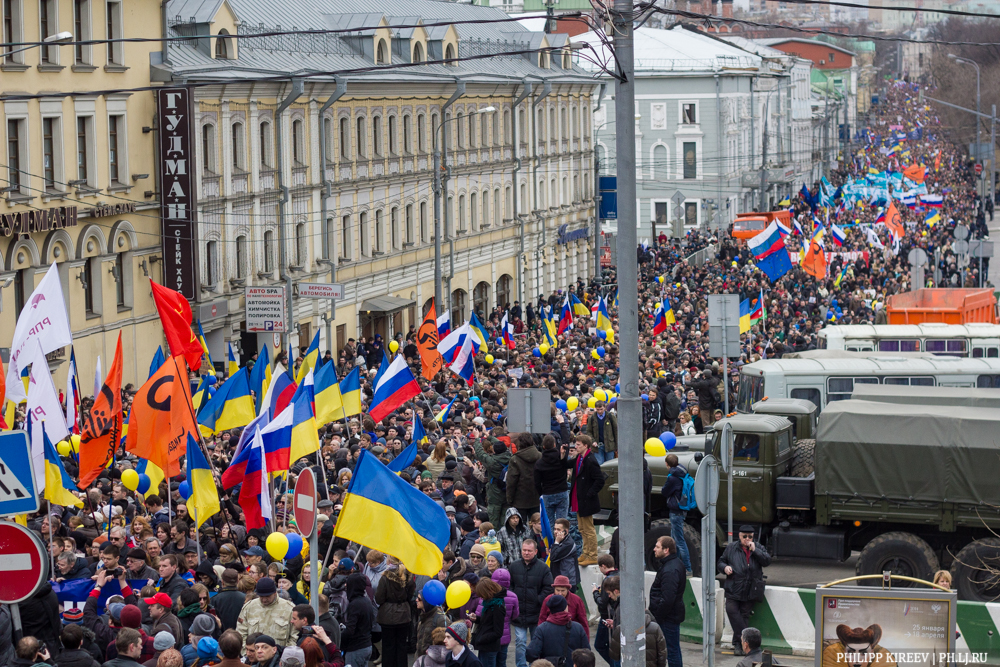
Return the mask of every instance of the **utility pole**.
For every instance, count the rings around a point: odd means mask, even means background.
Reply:
[[[767,200],[767,175],[768,127],[768,123],[769,109],[768,111],[769,100],[765,105],[765,109],[762,132],[762,154],[761,173],[760,190],[761,212],[770,210]]]
[[[287,315],[286,328],[282,341],[282,350],[286,352],[289,348],[292,328],[296,320],[293,309],[293,282],[290,269],[287,249],[286,210],[289,197],[289,188],[285,185],[284,170],[283,136],[282,121],[283,114],[292,103],[303,93],[304,85],[302,78],[293,78],[291,82],[291,91],[278,107],[275,112],[275,137],[277,176],[278,189],[280,193],[278,203],[279,256],[280,260],[279,272],[285,281]],[[294,360],[289,359],[287,364],[291,365]]]
[[[594,212],[595,216],[594,225],[594,241],[595,247],[594,262],[594,276],[600,286],[602,277],[601,254],[601,209],[602,197],[600,187],[600,158],[596,156],[596,149],[595,147],[594,187],[595,185],[594,204]]]
[[[642,478],[643,458],[641,406],[638,388],[637,243],[634,52],[633,47],[633,0],[615,0],[612,15],[618,70],[615,84],[616,138],[618,185],[618,229],[620,253],[618,259],[620,358],[619,362],[621,393],[617,403],[619,414],[619,477],[620,481],[619,522],[621,565],[621,617],[624,630],[621,657],[622,667],[645,667],[644,527],[643,514],[644,503]]]

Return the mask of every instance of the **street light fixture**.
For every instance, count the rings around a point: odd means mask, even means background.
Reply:
[[[977,162],[981,162],[982,158],[981,143],[981,109],[980,68],[979,64],[972,60],[949,53],[948,58],[954,60],[959,63],[973,66],[976,70],[977,82],[976,110],[977,114],[976,119],[976,145],[975,158]]]
[[[74,37],[71,32],[64,31],[45,37],[41,43],[32,44],[19,49],[0,54],[0,58],[6,58],[38,46],[57,44],[73,41]]]

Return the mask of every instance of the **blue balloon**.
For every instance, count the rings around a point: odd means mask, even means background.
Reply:
[[[620,383],[616,383],[615,387],[615,391],[616,393],[620,393]]]
[[[446,589],[443,583],[437,579],[432,579],[424,584],[422,591],[422,596],[425,602],[433,606],[440,606],[445,602],[446,596]]]
[[[503,340],[502,338],[497,338],[496,341],[496,345],[498,346],[502,346],[504,345]]]
[[[674,448],[677,442],[676,435],[672,432],[664,432],[660,437],[660,439],[663,443],[666,450]]]
[[[645,393],[641,395],[641,399],[644,401],[648,400],[649,398],[648,394],[645,394]]]
[[[532,355],[537,358],[540,358],[542,355],[540,350],[538,347],[534,347],[532,351]]]
[[[597,332],[598,337],[602,339],[606,339],[607,337],[607,333],[606,331],[602,329],[598,329]]]
[[[144,473],[139,473],[139,483],[136,490],[139,493],[144,495],[149,489],[151,485],[151,481],[148,475]]]
[[[561,411],[565,412],[568,408],[566,401],[562,399],[558,399],[556,403],[556,407]]]
[[[605,348],[602,346],[597,348],[597,352],[600,357],[604,359],[606,352]]]
[[[189,481],[185,480],[186,481],[181,482],[178,488],[178,492],[185,501],[189,499],[192,494],[192,489],[191,485]]]
[[[613,396],[608,402],[608,404],[615,404],[617,401],[617,396]]]
[[[293,533],[288,533],[286,537],[289,545],[285,560],[288,560],[294,558],[300,554],[303,546],[303,539],[299,534]]]
[[[208,386],[214,386],[217,382],[217,377],[214,375],[209,375],[208,377],[207,375],[205,381]]]

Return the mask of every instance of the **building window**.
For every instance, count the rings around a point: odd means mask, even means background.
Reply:
[[[466,218],[466,200],[465,195],[460,195],[458,199],[458,229],[460,233],[464,233],[466,230],[467,219]]]
[[[483,115],[480,121],[480,147],[486,147],[489,142],[489,124],[491,116],[489,115]],[[494,129],[496,125],[494,121]],[[494,144],[495,142],[495,136],[494,138]]]
[[[271,126],[270,122],[262,122],[259,127],[259,141],[260,161],[261,167],[270,167],[272,163],[271,159],[272,151],[272,139]]]
[[[493,203],[493,211],[492,226],[498,226],[501,224],[501,215],[500,192],[499,188],[494,190]]]
[[[90,258],[86,260],[83,269],[83,274],[85,302],[85,310],[88,315],[92,315],[97,314],[96,308],[97,302],[95,295],[96,288],[94,278],[96,272],[94,266],[96,258]]]
[[[308,255],[306,225],[303,223],[298,223],[295,227],[295,264],[301,267],[305,266],[307,262],[307,253]]]
[[[244,234],[236,237],[236,270],[237,278],[242,279],[246,277],[247,273],[247,238]]]
[[[227,30],[223,29],[218,34],[216,38],[215,51],[215,59],[229,59],[229,41],[228,36],[229,34]]]
[[[473,293],[473,311],[481,318],[486,319],[485,315],[489,307],[489,299],[490,285],[486,282],[480,282],[475,287]]]
[[[50,191],[55,190],[55,165],[56,161],[55,150],[55,142],[57,127],[57,119],[53,118],[44,118],[42,122],[43,126],[43,163],[45,190]]]
[[[555,109],[550,107],[549,110],[549,118],[548,137],[550,141],[556,141],[558,138],[558,128],[556,122],[556,114]]]
[[[384,253],[384,229],[383,210],[377,210],[375,214],[375,251],[379,253]]]
[[[331,164],[334,153],[334,137],[333,130],[334,128],[333,119],[329,117],[324,117],[323,121],[324,139],[324,144],[326,164],[323,165],[324,168]]]
[[[544,111],[541,109],[537,109],[535,126],[536,138],[539,143],[544,142],[545,129],[544,116]]]
[[[89,117],[77,117],[77,144],[78,180],[83,181],[88,185],[90,182],[89,177],[90,173],[89,166]]]
[[[684,156],[683,163],[683,179],[697,179],[697,144],[694,142],[683,142],[683,149]]]
[[[211,286],[219,283],[218,264],[218,241],[208,241],[206,244],[206,285]]]
[[[232,150],[232,167],[234,171],[244,171],[246,166],[245,159],[244,132],[244,128],[242,123],[234,123],[231,128]]]
[[[412,154],[412,140],[411,117],[410,115],[404,115],[402,123],[403,133],[403,153],[408,155]]]
[[[427,206],[426,202],[421,202],[419,208],[419,234],[421,242],[426,242],[429,238],[427,226],[428,221],[427,210]]]
[[[379,39],[376,51],[376,64],[382,65],[389,63],[387,45],[385,40]]]
[[[496,285],[496,301],[497,305],[505,309],[509,308],[510,304],[511,288],[512,278],[506,274],[501,276]]]
[[[413,204],[408,204],[405,209],[405,243],[408,245],[413,245],[414,241],[413,216]]]
[[[351,233],[350,229],[351,225],[351,219],[350,215],[344,215],[341,219],[341,258],[349,260],[352,255]]]
[[[397,120],[395,115],[390,115],[388,119],[388,146],[390,156],[399,154],[397,127]]]
[[[455,59],[455,50],[453,44],[448,44],[445,49],[445,54],[444,58],[447,62]],[[445,63],[449,65],[454,65],[454,63]]]
[[[504,215],[510,216],[512,220],[516,214],[513,210],[512,193],[512,188],[509,186],[505,188],[504,203]]]
[[[216,174],[216,164],[215,153],[216,149],[215,128],[212,124],[207,123],[202,126],[202,151],[203,167],[205,171],[211,174]]]
[[[58,13],[56,5],[56,0],[39,0],[39,17],[40,35],[43,39],[55,33],[57,27],[58,17]],[[58,46],[42,46],[40,50],[41,54],[41,62],[46,64],[58,62]]]
[[[684,206],[685,216],[685,221],[684,223],[686,227],[697,227],[698,223],[698,207],[697,202],[685,202]]]
[[[412,62],[415,63],[420,63],[425,60],[424,53],[423,44],[420,42],[416,42],[414,46]]]
[[[684,103],[682,106],[682,124],[697,124],[697,120],[696,103]]]
[[[426,141],[425,118],[424,114],[419,114],[417,117],[417,148],[418,152],[422,153],[426,152]]]
[[[108,139],[109,153],[109,179],[111,184],[122,184],[121,171],[123,166],[124,148],[124,116],[116,115],[111,115],[109,118],[109,135]]]
[[[122,11],[121,2],[116,1],[114,2],[108,2],[106,6],[107,18],[107,32],[106,36],[108,40],[107,52],[108,54],[108,64],[119,66],[123,65],[123,42],[111,40],[121,40],[123,34],[122,29]]]
[[[274,270],[274,230],[269,230],[264,232],[264,271],[269,273]]]
[[[360,248],[362,256],[368,257],[371,253],[370,248],[370,232],[367,212],[362,212],[359,216],[359,224]]]
[[[15,297],[15,312],[20,313],[24,308],[26,300],[25,289],[25,272],[23,269],[15,272],[13,285]]]
[[[339,133],[340,153],[341,159],[350,159],[350,136],[349,121],[347,117],[341,117],[339,121]]]
[[[498,144],[506,142],[510,140],[512,128],[511,127],[511,114],[509,110],[505,110],[503,113],[503,124],[502,129],[503,133],[498,142],[496,138],[497,130],[497,124],[494,122],[494,143]]]
[[[463,113],[459,112],[456,119],[455,123],[457,127],[456,131],[457,137],[457,148],[465,148],[465,143],[464,122]]]
[[[474,231],[479,229],[478,206],[478,196],[476,192],[472,192],[470,195],[470,215],[471,229]]]
[[[478,114],[470,112],[468,116],[468,139],[470,148],[476,148],[476,118]]]
[[[367,139],[366,134],[365,117],[359,116],[356,121],[356,151],[359,158],[365,158]]]
[[[22,7],[21,0],[3,0],[3,18],[4,42],[12,45],[22,42]],[[12,54],[9,52],[18,50],[10,47],[3,50],[9,53],[5,58],[6,62],[11,63],[23,63],[24,51]]]
[[[304,165],[303,127],[304,125],[302,120],[298,119],[292,122],[292,140],[293,162],[297,165]]]
[[[467,295],[465,291],[459,289],[453,291],[451,297],[451,322],[459,323],[465,321],[466,317],[466,305]]]
[[[8,178],[9,186],[19,188],[22,182],[21,172],[23,163],[22,156],[23,143],[22,137],[25,121],[24,119],[10,119],[7,123],[8,161]]]
[[[382,117],[377,115],[373,117],[372,132],[373,156],[376,157],[380,157],[383,155],[382,138]]]
[[[400,248],[400,235],[398,215],[398,208],[393,207],[390,212],[390,221],[391,249],[396,250]]]

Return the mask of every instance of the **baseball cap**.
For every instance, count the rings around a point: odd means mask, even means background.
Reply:
[[[266,555],[264,550],[259,546],[253,546],[241,552],[244,555],[262,557]]]
[[[153,596],[148,598],[144,598],[144,602],[148,605],[157,604],[169,609],[173,607],[173,602],[169,595],[162,592],[158,592]]]

